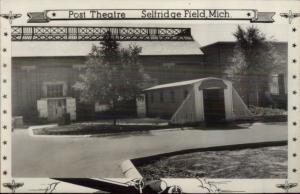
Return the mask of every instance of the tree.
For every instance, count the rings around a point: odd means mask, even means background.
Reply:
[[[233,35],[236,39],[236,44],[234,49],[233,56],[231,59],[232,63],[226,70],[225,72],[230,79],[232,80],[239,91],[241,95],[248,105],[250,104],[250,95],[252,94],[254,97],[254,105],[259,106],[261,101],[260,98],[268,89],[268,82],[270,74],[274,69],[278,68],[277,64],[278,64],[277,60],[279,60],[274,47],[271,41],[268,41],[266,37],[257,27],[253,26],[244,29],[239,25]]]
[[[141,64],[139,61],[139,56],[142,50],[142,48],[135,45],[131,45],[127,48],[119,48],[119,44],[115,40],[109,30],[104,36],[104,40],[100,42],[100,46],[93,45],[88,57],[85,70],[79,77],[79,81],[73,86],[75,90],[79,91],[79,98],[81,102],[92,103],[100,102],[100,103],[108,105],[114,116],[114,125],[116,124],[118,105],[124,102],[135,99],[142,88],[144,81],[146,81],[148,77],[144,72]]]

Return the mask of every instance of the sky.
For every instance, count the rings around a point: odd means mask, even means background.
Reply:
[[[219,41],[235,41],[233,34],[236,30],[237,28],[237,24],[221,24],[217,25],[216,24],[212,25],[196,25],[192,27],[192,34],[194,38],[198,41],[201,46],[203,46]],[[244,24],[240,25],[244,28],[247,28],[251,26],[256,26],[259,30],[260,28],[261,32],[265,34],[268,40],[278,41],[282,42],[283,40],[284,42],[288,41],[288,35],[287,28],[283,26],[285,25],[280,25],[260,24]]]

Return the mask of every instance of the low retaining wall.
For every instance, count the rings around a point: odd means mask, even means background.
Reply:
[[[278,146],[287,145],[287,141],[274,141],[270,142],[253,143],[241,144],[231,145],[221,146],[209,147],[203,148],[199,148],[184,150],[166,153],[149,156],[140,158],[131,159],[132,164],[136,166],[138,166],[146,163],[150,163],[163,157],[168,157],[176,155],[191,153],[196,152],[213,151],[230,150],[234,150],[250,148],[255,148],[273,146]]]

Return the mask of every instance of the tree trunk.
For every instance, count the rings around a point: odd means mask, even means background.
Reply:
[[[115,101],[113,101],[112,106],[113,122],[113,125],[116,126],[117,124],[116,110],[115,105],[116,107],[115,103],[116,105]]]
[[[246,92],[246,99],[247,103],[246,101],[248,108],[250,105],[250,101],[249,92]]]
[[[246,104],[249,108],[250,104],[250,92],[252,91],[249,91],[251,87],[249,87],[250,85],[248,78],[244,83],[247,83],[245,84],[246,85],[242,84],[242,89],[244,94],[246,98]]]
[[[260,105],[259,100],[260,102],[260,96],[259,98],[260,93],[256,82],[255,88],[256,98],[256,106],[259,106]]]

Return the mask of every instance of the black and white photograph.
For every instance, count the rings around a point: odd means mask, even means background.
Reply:
[[[131,159],[142,176],[152,179],[160,177],[185,178],[198,177],[217,178],[285,178],[287,174],[287,93],[287,45],[285,28],[275,33],[271,29],[258,25],[195,25],[188,28],[160,26],[154,27],[21,27],[16,26],[12,28],[13,47],[12,70],[13,151],[12,171],[15,176],[83,177],[87,176],[104,177],[123,177],[123,172],[120,166],[124,160]],[[66,30],[81,40],[77,42],[63,40]]]
[[[11,135],[10,145],[11,159],[10,176],[17,179],[1,185],[14,192],[25,185],[16,178],[49,178],[53,181],[30,192],[56,192],[63,182],[84,186],[86,180],[93,181],[87,185],[98,192],[121,192],[112,186],[102,186],[108,183],[119,187],[123,184],[132,186],[139,192],[187,193],[174,180],[196,180],[198,186],[211,192],[246,192],[236,187],[225,191],[217,187],[228,182],[211,182],[206,179],[235,180],[245,179],[250,181],[276,179],[283,181],[273,187],[286,191],[298,185],[287,181],[290,171],[298,171],[290,166],[290,157],[296,157],[296,153],[289,152],[290,140],[296,142],[297,138],[291,136],[288,122],[297,125],[288,112],[298,110],[289,96],[292,88],[290,79],[298,77],[288,70],[289,63],[297,63],[296,59],[291,60],[291,48],[297,48],[297,43],[290,45],[291,29],[288,18],[284,24],[267,21],[267,12],[240,10],[203,9],[187,10],[171,9],[141,10],[141,20],[136,20],[132,9],[124,9],[83,10],[57,9],[46,4],[32,7],[27,6],[20,15],[10,12],[7,17],[10,21],[11,54],[10,73],[10,93],[6,93],[3,87],[1,97],[11,99],[11,124],[1,124]],[[237,18],[235,22],[188,22],[184,19],[194,17],[223,21]],[[116,179],[131,180],[125,183],[110,183]],[[97,186],[92,182],[103,178],[107,180]],[[290,16],[273,12],[282,19]],[[242,20],[246,18],[253,18],[250,23]],[[7,141],[2,139],[1,144],[6,145]],[[169,23],[166,18],[175,19]],[[6,74],[0,76],[5,80]]]

